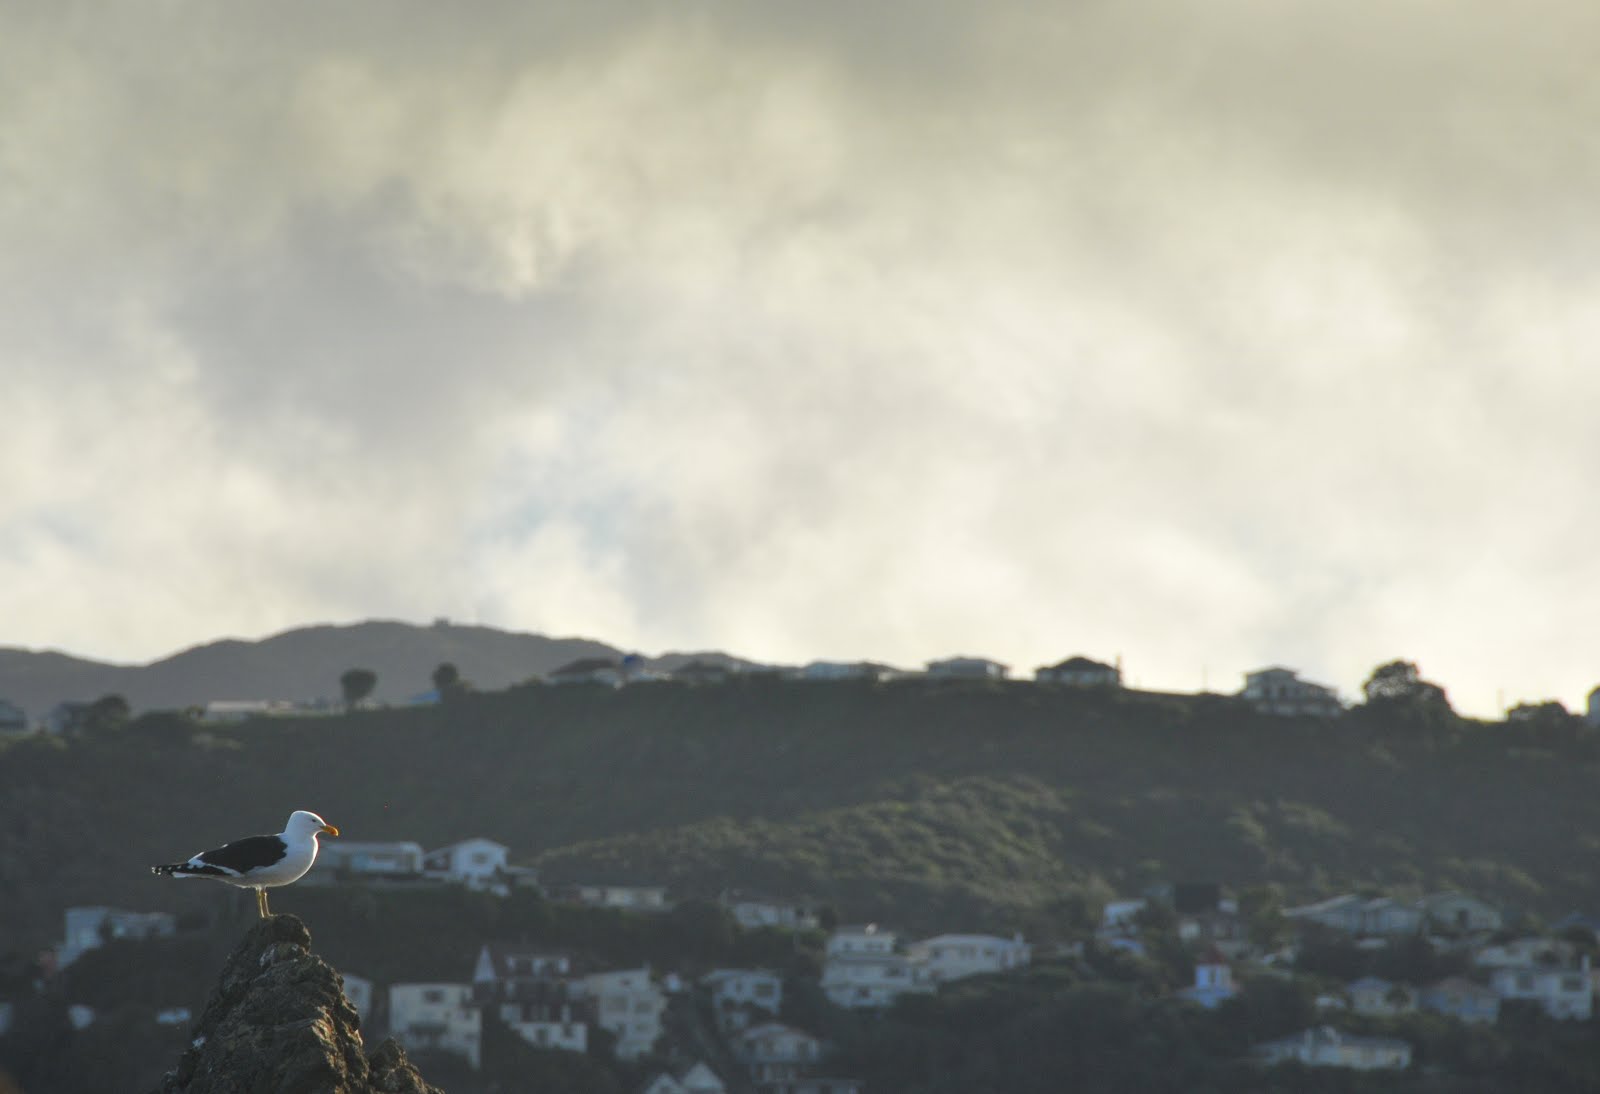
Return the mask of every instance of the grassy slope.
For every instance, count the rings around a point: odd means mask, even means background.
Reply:
[[[1305,896],[1366,882],[1395,887],[1461,886],[1549,914],[1600,905],[1600,887],[1589,868],[1600,842],[1596,747],[1589,737],[1539,743],[1500,725],[1431,733],[1352,718],[1329,724],[1258,718],[1224,701],[1068,695],[1026,686],[748,684],[727,687],[527,688],[473,697],[459,706],[249,725],[192,739],[184,733],[128,732],[115,741],[21,744],[0,754],[0,931],[41,942],[58,932],[63,905],[99,902],[141,908],[215,907],[210,885],[152,879],[145,868],[252,831],[275,830],[292,807],[316,808],[355,839],[416,839],[429,847],[480,833],[509,844],[517,860],[541,860],[549,877],[657,878],[704,891],[748,884],[835,900],[846,918],[883,915],[959,927],[981,914],[1028,918],[1055,902],[1129,889],[1154,877],[1280,883]]]

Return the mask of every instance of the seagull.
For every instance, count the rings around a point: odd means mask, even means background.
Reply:
[[[309,870],[318,852],[318,835],[339,836],[339,830],[311,811],[296,810],[290,816],[282,834],[249,836],[198,854],[184,862],[152,866],[152,874],[174,877],[210,877],[238,887],[252,888],[256,891],[259,915],[263,918],[270,916],[266,888],[287,885],[299,879]]]

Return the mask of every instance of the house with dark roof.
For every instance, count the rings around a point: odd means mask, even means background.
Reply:
[[[968,656],[958,656],[950,658],[926,662],[925,675],[936,678],[963,679],[1004,679],[1008,675],[1009,667],[1003,664],[980,657]]]
[[[623,681],[623,670],[620,661],[604,658],[579,658],[548,673],[547,680],[553,684],[572,684],[595,683],[613,687],[619,687]]]
[[[1096,661],[1084,656],[1073,656],[1055,665],[1041,667],[1035,670],[1036,683],[1070,687],[1121,687],[1121,667]]]

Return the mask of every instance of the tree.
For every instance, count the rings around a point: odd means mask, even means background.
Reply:
[[[434,687],[441,697],[455,689],[460,683],[460,676],[459,671],[453,663],[443,662],[436,667],[431,676]]]
[[[1416,663],[1402,660],[1395,660],[1376,667],[1363,686],[1368,707],[1404,707],[1420,712],[1453,713],[1444,688],[1421,678]]]
[[[347,709],[352,709],[374,691],[377,681],[377,674],[370,669],[352,668],[341,674],[340,681],[343,697]]]
[[[120,729],[128,722],[131,712],[130,706],[125,697],[119,694],[108,694],[92,702],[82,714],[82,723],[84,731],[92,734]]]

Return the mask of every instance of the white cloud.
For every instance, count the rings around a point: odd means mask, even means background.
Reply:
[[[1600,184],[1588,57],[1596,15],[1582,5],[1291,5],[1232,0],[1198,9],[1149,0],[1068,8],[701,3],[642,18],[628,6],[505,5],[470,20],[432,8],[244,11],[176,4],[161,15],[24,5],[0,49],[0,345],[13,421],[0,442],[14,485],[0,496],[0,638],[141,659],[221,633],[259,633],[315,619],[446,614],[651,648],[721,646],[756,657],[868,656],[911,662],[959,651],[991,654],[1024,670],[1074,651],[1123,657],[1148,686],[1230,686],[1236,672],[1283,660],[1352,691],[1378,660],[1409,656],[1473,710],[1550,693],[1575,704],[1594,679],[1584,643],[1600,444],[1585,418],[1598,392],[1595,227],[1584,211]]]

